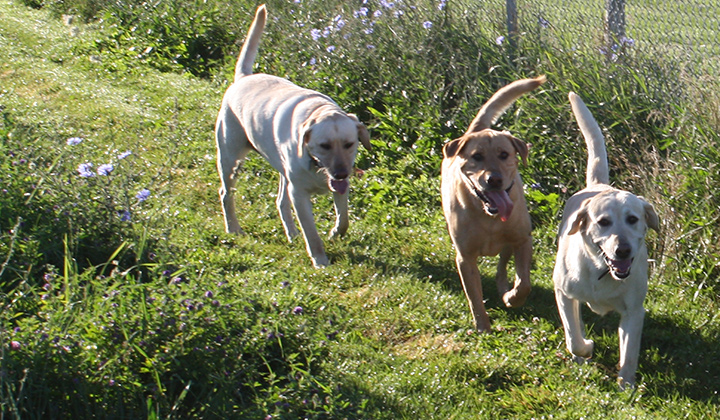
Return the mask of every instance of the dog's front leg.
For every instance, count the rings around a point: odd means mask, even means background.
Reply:
[[[330,234],[330,238],[344,235],[346,233],[349,226],[348,205],[348,194],[341,194],[337,192],[333,192],[334,206],[336,214],[336,222]]]
[[[475,326],[478,331],[486,332],[490,331],[490,321],[484,304],[482,286],[480,274],[477,265],[477,258],[464,258],[458,251],[456,262],[468,303],[472,314],[473,314]]]
[[[620,351],[620,370],[618,376],[618,382],[621,388],[628,386],[632,387],[635,383],[635,376],[638,364],[642,330],[645,310],[641,307],[639,310],[629,311],[622,313],[618,331]]]
[[[319,235],[316,227],[312,210],[312,203],[309,195],[303,191],[299,191],[293,188],[289,184],[289,191],[293,206],[295,210],[306,244],[306,249],[316,268],[320,268],[329,265],[329,261],[325,253],[323,242]]]
[[[280,174],[279,189],[276,204],[287,238],[291,242],[299,233],[293,219],[292,211],[287,178],[282,173]]]
[[[594,344],[592,340],[586,340],[584,332],[584,327],[581,322],[580,311],[580,302],[567,296],[560,290],[556,289],[555,294],[559,312],[564,328],[566,340],[566,347],[575,358],[576,362],[582,363],[584,359],[592,356]]]

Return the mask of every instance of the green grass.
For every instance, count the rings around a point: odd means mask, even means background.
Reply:
[[[685,94],[670,98],[648,83],[649,58],[630,53],[611,63],[589,53],[555,48],[523,38],[514,54],[495,43],[495,29],[472,24],[484,12],[457,2],[441,12],[433,2],[420,2],[400,19],[375,2],[370,7],[385,12],[366,35],[367,24],[350,18],[357,5],[329,1],[269,4],[270,18],[257,62],[258,68],[330,94],[371,126],[373,152],[362,151],[357,163],[366,173],[352,182],[350,230],[345,238],[325,242],[332,265],[315,271],[300,240],[288,245],[274,206],[278,175],[263,161],[252,155],[238,175],[238,216],[247,236],[224,235],[217,188],[213,138],[214,120],[238,47],[256,6],[248,1],[226,6],[191,1],[177,11],[118,2],[72,32],[58,19],[58,3],[36,11],[11,2],[0,2],[0,289],[0,411],[9,418],[365,418],[369,419],[464,418],[714,418],[720,414],[716,383],[720,383],[718,283],[718,136],[713,129],[712,95],[686,81],[679,85]],[[662,230],[647,237],[653,264],[636,390],[622,392],[616,386],[618,316],[599,317],[584,310],[589,335],[597,342],[593,359],[585,365],[574,365],[567,352],[552,290],[555,232],[564,200],[583,184],[585,152],[566,99],[569,89],[578,92],[594,112],[607,137],[614,184],[646,196],[661,216]],[[494,258],[480,261],[493,333],[476,334],[454,264],[454,253],[439,206],[439,167],[442,142],[460,135],[483,102],[507,80],[547,73],[549,83],[521,100],[497,124],[532,144],[529,166],[522,169],[534,225],[533,293],[523,309],[504,310],[494,290]],[[181,45],[201,45],[200,40],[230,41],[218,57],[198,47],[196,67]],[[309,29],[326,27],[338,13],[349,20],[343,30],[313,43]],[[330,197],[314,200],[319,230],[327,232],[333,224]],[[81,177],[77,166],[87,162],[114,166],[109,176]],[[82,15],[100,4],[78,2],[66,5]],[[142,188],[151,191],[146,201],[135,197]],[[216,20],[231,22],[222,33]],[[66,144],[73,136],[84,139],[77,145]]]

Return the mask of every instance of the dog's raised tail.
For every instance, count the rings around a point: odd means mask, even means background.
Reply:
[[[518,80],[511,83],[498,90],[482,107],[474,119],[469,126],[466,135],[486,129],[491,127],[502,114],[522,95],[533,90],[543,84],[547,80],[545,74],[535,78]]]
[[[568,96],[570,101],[573,113],[587,145],[588,159],[586,178],[586,185],[591,186],[597,184],[609,184],[609,172],[607,156],[604,137],[600,128],[592,114],[579,96],[571,91]]]
[[[254,20],[249,30],[245,41],[239,55],[235,70],[235,80],[253,73],[252,68],[258,51],[260,38],[265,27],[267,12],[264,4],[257,8]]]

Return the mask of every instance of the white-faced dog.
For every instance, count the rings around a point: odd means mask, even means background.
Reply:
[[[594,342],[586,339],[580,313],[580,306],[583,301],[595,312],[602,315],[614,310],[621,315],[619,328],[620,368],[617,379],[621,387],[634,386],[639,354],[644,312],[643,304],[648,286],[648,259],[645,237],[648,228],[659,230],[659,219],[652,206],[641,197],[609,186],[609,173],[604,138],[597,123],[579,96],[571,92],[569,96],[573,112],[588,147],[588,163],[585,188],[574,195],[567,201],[559,231],[558,250],[553,276],[557,304],[564,327],[567,347],[579,362],[592,356]]]
[[[326,266],[329,262],[324,249],[324,244],[317,231],[312,211],[311,194],[333,192],[336,222],[330,236],[343,235],[348,227],[348,202],[349,178],[352,174],[359,143],[370,149],[368,129],[352,114],[346,113],[329,97],[318,92],[299,87],[285,79],[267,74],[252,74],[252,68],[266,20],[266,8],[262,4],[258,9],[236,64],[235,80],[225,93],[216,123],[217,163],[221,184],[219,191],[227,233],[242,233],[236,214],[234,199],[235,173],[240,163],[251,149],[257,151],[280,173],[279,191],[276,202],[286,235],[290,241],[299,233],[291,216],[293,207],[304,235],[307,251],[316,267]]]

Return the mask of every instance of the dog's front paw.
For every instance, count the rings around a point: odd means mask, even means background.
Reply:
[[[623,391],[627,390],[631,390],[635,388],[635,384],[633,379],[633,381],[626,380],[626,379],[622,377],[618,377],[617,381],[619,388]]]
[[[327,257],[325,256],[324,256],[316,258],[312,258],[314,267],[317,269],[321,269],[326,267],[329,265],[329,261]]]
[[[572,343],[569,347],[569,349],[573,356],[575,361],[578,362],[577,358],[587,359],[591,357],[593,352],[594,346],[594,341],[583,338]]]
[[[577,356],[573,355],[572,359],[574,363],[575,363],[579,365],[584,365],[588,359],[588,358],[583,357],[581,356]]]
[[[621,390],[631,389],[635,388],[635,369],[626,366],[622,368],[618,374],[617,383]]]
[[[507,308],[516,308],[522,306],[525,302],[528,296],[530,291],[530,287],[526,287],[523,285],[516,285],[514,288],[506,292],[502,295],[502,299]]]

